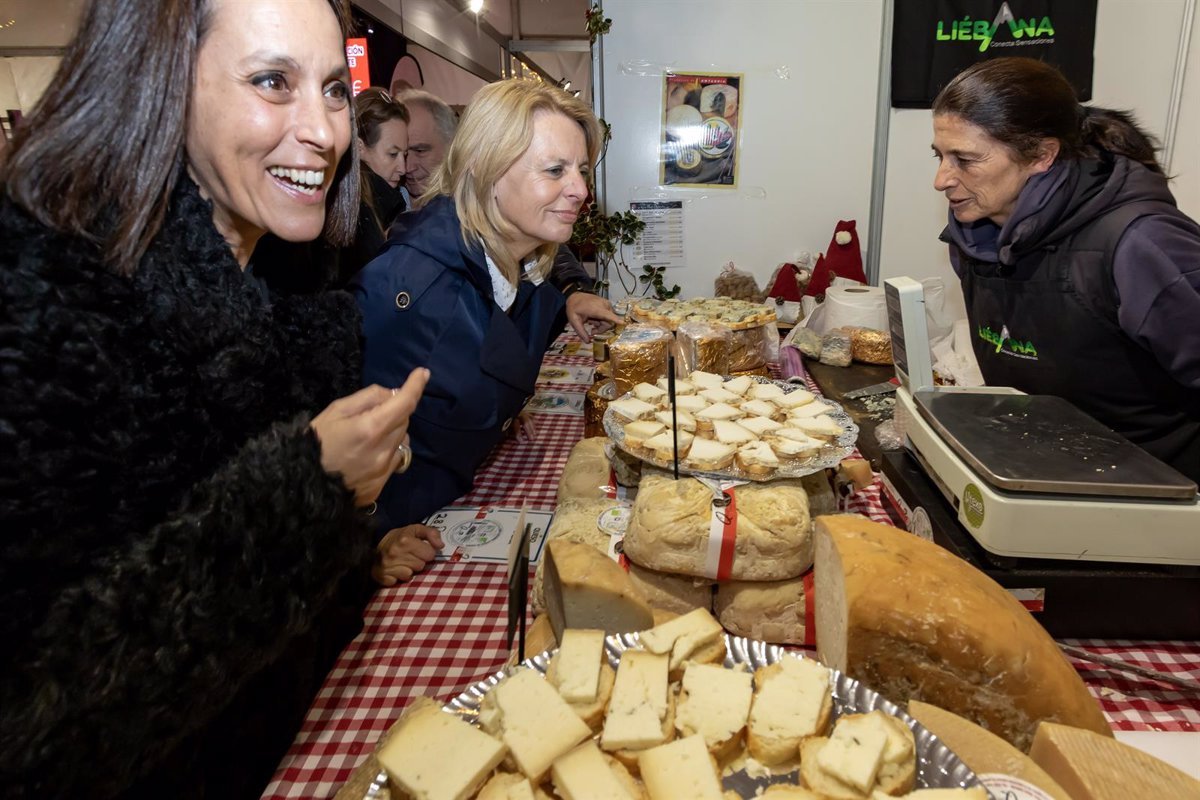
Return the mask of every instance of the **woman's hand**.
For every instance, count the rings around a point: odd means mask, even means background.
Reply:
[[[592,321],[617,325],[624,321],[615,313],[609,300],[587,292],[575,292],[566,299],[566,315],[569,323],[575,331],[585,343],[591,341],[591,336],[587,322]]]
[[[444,544],[438,529],[418,524],[390,530],[378,544],[376,561],[372,569],[372,576],[381,586],[391,586],[410,579],[428,565],[443,548]]]
[[[533,442],[536,438],[536,426],[533,413],[527,410],[522,410],[518,416],[518,425],[514,428],[516,437],[519,442]]]
[[[310,425],[321,443],[321,465],[327,472],[341,476],[347,488],[354,493],[358,506],[368,505],[376,499],[388,479],[403,461],[401,446],[408,447],[407,430],[408,422],[423,392],[429,377],[428,369],[420,368],[413,371],[401,389],[391,390],[375,385],[334,401],[312,420]]]

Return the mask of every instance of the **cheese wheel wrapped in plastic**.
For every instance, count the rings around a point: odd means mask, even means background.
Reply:
[[[730,503],[722,497],[715,505],[713,491],[694,478],[673,479],[670,473],[655,469],[645,469],[634,506],[633,515],[623,543],[624,551],[631,561],[651,569],[719,580],[781,580],[801,575],[812,565],[812,542],[808,495],[800,479],[786,479],[738,486],[728,492]],[[719,539],[710,546],[710,537]]]

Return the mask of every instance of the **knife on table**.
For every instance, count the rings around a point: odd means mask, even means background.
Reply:
[[[894,392],[899,384],[898,378],[894,377],[887,381],[852,390],[843,394],[843,399],[851,400],[869,396]]]

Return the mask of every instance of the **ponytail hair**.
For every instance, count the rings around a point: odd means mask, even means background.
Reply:
[[[933,115],[953,114],[978,127],[1010,149],[1021,162],[1031,162],[1040,155],[1042,141],[1050,137],[1060,142],[1059,158],[1067,160],[1098,157],[1104,153],[1125,156],[1160,174],[1164,173],[1156,158],[1157,141],[1137,125],[1130,113],[1081,105],[1073,88],[1058,69],[1039,60],[1019,57],[1002,57],[979,62],[961,72],[940,91],[932,106]]]
[[[1159,145],[1157,139],[1140,127],[1130,112],[1095,107],[1081,106],[1081,137],[1085,156],[1095,156],[1103,152],[1120,155],[1140,163],[1152,172],[1165,174],[1156,156]]]

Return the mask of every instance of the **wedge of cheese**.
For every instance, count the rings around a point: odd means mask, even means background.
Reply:
[[[654,420],[638,420],[625,425],[623,430],[626,445],[635,448],[642,447],[645,441],[655,436],[666,428],[662,423]]]
[[[625,397],[608,403],[608,408],[620,417],[632,421],[648,416],[656,410],[656,406],[634,397]]]
[[[843,428],[826,415],[821,415],[811,418],[803,418],[793,417],[789,419],[789,426],[799,429],[812,436],[824,438],[834,438],[842,433]]]
[[[556,673],[558,692],[567,703],[590,703],[595,701],[598,692],[602,660],[604,656],[605,632],[599,629],[578,629],[568,628],[564,632],[557,656]]]
[[[779,413],[779,409],[770,402],[764,399],[756,399],[741,403],[739,407],[748,414],[761,417],[770,418]]]
[[[811,418],[827,414],[831,410],[829,405],[822,402],[815,402],[794,408],[788,410],[788,418],[803,419]]]
[[[635,800],[594,742],[588,740],[555,761],[551,768],[551,776],[556,794],[564,800]]]
[[[936,706],[913,699],[908,702],[907,712],[934,734],[962,760],[977,775],[997,775],[1009,776],[1033,785],[1055,800],[1071,800],[1071,795],[1029,757],[995,734],[956,714]]]
[[[650,800],[722,800],[723,794],[717,771],[701,735],[694,735],[674,742],[649,749],[639,755],[638,766]]]
[[[713,421],[714,437],[717,441],[727,444],[738,446],[752,442],[757,441],[757,435],[733,421],[717,419]]]
[[[720,760],[733,755],[740,747],[749,714],[753,691],[751,672],[727,669],[720,665],[689,663],[685,670],[675,718],[675,727],[681,736],[701,735],[710,753]]]
[[[683,459],[687,456],[694,441],[694,434],[681,430],[677,432],[666,430],[643,442],[643,446],[653,454],[655,458],[668,462],[674,459],[677,445],[679,458]]]
[[[635,385],[632,390],[633,396],[638,399],[649,403],[656,404],[665,401],[667,394],[665,390],[654,385],[642,382]]]
[[[639,637],[641,645],[649,652],[669,656],[670,660],[669,664],[671,671],[681,667],[684,661],[693,657],[699,652],[708,648],[723,637],[724,631],[708,610],[703,608],[698,608],[686,614],[642,632]]]
[[[751,399],[766,400],[782,395],[784,393],[781,387],[772,383],[755,383],[749,390],[748,395]]]
[[[506,755],[507,749],[504,744],[452,714],[443,711],[436,702],[428,698],[419,698],[409,708],[393,728],[376,757],[393,782],[416,800],[461,800],[472,795]],[[445,758],[453,752],[454,769],[446,769]]]
[[[515,673],[502,681],[489,692],[486,699],[495,703],[496,723],[502,741],[509,749],[520,771],[536,785],[544,779],[555,760],[591,736],[591,730],[543,677],[530,669],[518,668]]]
[[[736,407],[720,401],[694,413],[697,420],[734,420],[746,416],[745,412]]]
[[[694,417],[688,412],[677,408],[673,413],[671,409],[659,411],[654,415],[654,419],[668,428],[678,427],[682,431],[694,432],[696,428],[696,422]]]
[[[697,395],[693,394],[677,396],[675,406],[679,410],[694,414],[706,408],[710,405],[708,401]]]
[[[1168,798],[1175,800],[1200,798],[1200,781],[1138,749],[1088,730],[1043,721],[1037,727],[1030,750],[1030,757],[1076,800],[1127,800],[1131,798]]]
[[[722,387],[724,380],[721,376],[699,370],[695,370],[688,375],[688,380],[698,388],[698,390]]]
[[[548,542],[545,547],[544,597],[547,611],[556,636],[560,641],[567,628],[591,628],[603,630],[607,634],[644,630],[653,625],[653,611],[621,567],[604,553],[584,544],[557,539]]]
[[[779,407],[785,410],[790,410],[814,402],[816,395],[803,389],[795,389],[791,391],[769,399]]]
[[[737,421],[741,426],[761,437],[766,434],[784,427],[782,424],[764,416],[755,416]]]
[[[732,392],[720,387],[713,387],[715,388],[704,389],[698,392],[699,396],[707,400],[711,403],[734,403],[739,401],[741,397],[739,394]]]
[[[887,732],[881,727],[858,726],[853,732],[846,726],[838,726],[824,747],[817,752],[816,766],[827,774],[835,776],[863,793],[869,792],[875,783],[888,741]]]
[[[675,382],[675,392],[677,396],[684,395],[695,394],[698,388],[691,382],[677,378]],[[657,380],[655,385],[665,392],[669,392],[669,379],[664,377]]]
[[[755,383],[749,376],[739,376],[723,382],[722,386],[725,390],[740,396],[745,395]]]
[[[636,750],[654,746],[664,741],[663,724],[668,709],[668,656],[639,651],[627,650],[622,654],[601,737],[601,747],[608,751],[629,749]]]

